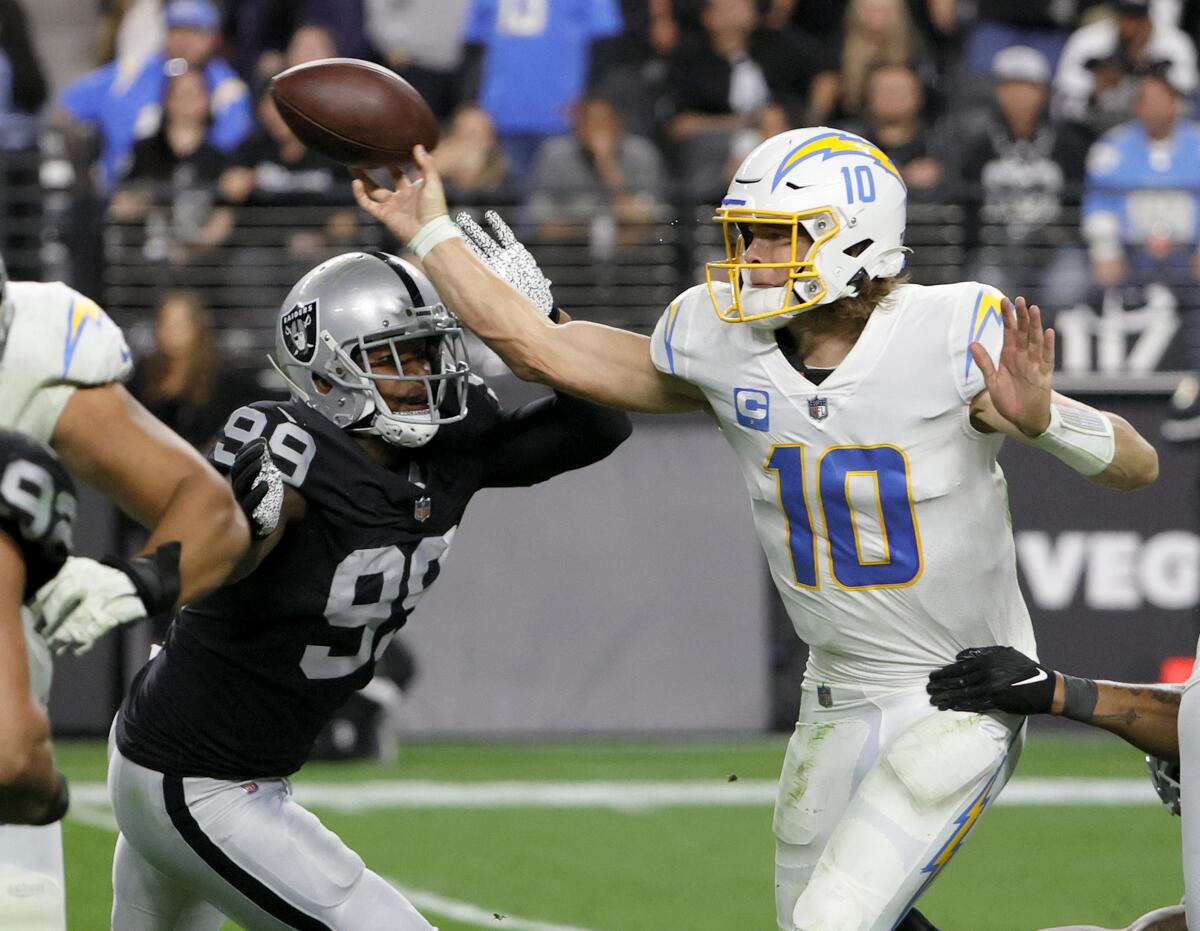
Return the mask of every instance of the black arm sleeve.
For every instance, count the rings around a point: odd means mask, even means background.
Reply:
[[[505,487],[526,486],[545,481],[561,473],[587,466],[604,458],[617,448],[632,432],[631,422],[625,413],[588,402],[560,392],[551,396],[528,403],[505,417],[497,429],[497,441],[487,455],[482,487]]]

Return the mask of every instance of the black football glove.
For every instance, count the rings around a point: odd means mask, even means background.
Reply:
[[[250,525],[252,539],[261,540],[271,535],[278,525],[283,506],[284,490],[282,475],[271,459],[266,440],[260,437],[243,445],[236,455],[230,470],[230,479],[235,499],[245,514]]]
[[[956,656],[956,662],[931,672],[927,686],[931,703],[940,709],[972,712],[999,711],[1024,715],[1050,713],[1056,682],[1056,673],[1009,646],[989,646],[963,650]]]

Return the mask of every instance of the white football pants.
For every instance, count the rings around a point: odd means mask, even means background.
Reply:
[[[1186,684],[1178,715],[1178,731],[1180,750],[1180,768],[1182,845],[1186,911],[1188,927],[1200,928],[1200,687],[1200,659],[1196,670]]]
[[[1023,719],[1017,716],[941,712],[934,708],[923,688],[900,691],[833,686],[818,688],[805,682],[798,723],[788,745],[775,807],[777,924],[780,931],[892,931],[957,850],[990,801],[999,794],[1016,765],[1023,742]]]
[[[123,757],[110,740],[108,788],[120,832],[113,864],[114,900],[112,918],[113,931],[219,931],[227,916],[249,931],[300,929],[304,931],[436,931],[396,889],[364,865],[362,859],[293,799],[286,779],[265,779],[243,783],[201,778],[179,778],[152,771]]]

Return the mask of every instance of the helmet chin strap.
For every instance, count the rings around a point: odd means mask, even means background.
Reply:
[[[378,436],[389,445],[407,448],[418,448],[427,444],[438,432],[439,424],[420,424],[397,421],[376,413],[372,418],[371,425],[360,432]]]

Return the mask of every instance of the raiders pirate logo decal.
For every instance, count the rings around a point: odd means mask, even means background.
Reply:
[[[318,301],[314,300],[303,304],[298,304],[281,317],[282,336],[288,350],[300,363],[309,363],[314,356],[317,333],[317,315]]]

